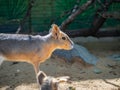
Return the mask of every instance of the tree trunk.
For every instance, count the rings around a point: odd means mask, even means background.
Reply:
[[[120,30],[116,28],[112,28],[112,29],[111,31],[109,27],[108,29],[103,30],[101,29],[94,35],[92,36],[99,37],[115,37],[120,36]],[[79,30],[73,30],[69,31],[71,30],[66,30],[66,33],[71,37],[77,37],[82,36],[86,37],[89,36],[89,29],[83,29]]]
[[[26,13],[22,20],[20,20],[20,24],[16,32],[17,34],[21,32],[23,28],[23,26],[26,20],[29,19],[29,33],[31,33],[32,32],[31,27],[31,10],[35,1],[36,0],[29,0],[28,3],[28,8]]]
[[[119,28],[104,28],[106,29],[101,29],[93,36],[98,37],[115,37],[120,36],[120,32]],[[82,29],[78,30],[66,30],[65,33],[69,35],[67,36],[73,37],[85,36],[84,37],[86,36],[87,38],[87,34],[89,37],[88,32],[89,34],[89,29]],[[41,36],[48,34],[48,31],[46,31],[37,33],[38,34],[43,35]],[[34,35],[36,35],[35,32]]]
[[[65,31],[65,30],[70,23],[80,14],[88,8],[95,0],[88,0],[86,3],[79,8],[77,9],[79,10],[77,10],[70,15],[65,21],[63,21],[60,27],[61,30]]]
[[[98,9],[94,17],[95,17],[90,29],[89,28],[89,32],[87,36],[90,35],[94,35],[98,32],[99,28],[103,25],[107,18],[101,16],[100,13],[103,12],[107,12],[108,8],[112,3],[112,0],[109,1],[109,2],[106,0],[104,2],[104,6],[106,7],[100,7],[102,8]]]

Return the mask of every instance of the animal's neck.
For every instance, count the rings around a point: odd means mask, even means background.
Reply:
[[[44,48],[45,48],[48,53],[49,51],[49,54],[53,54],[52,53],[56,48],[57,50],[57,46],[56,42],[52,36],[50,32],[48,35],[44,36],[43,37],[44,43],[45,41]]]

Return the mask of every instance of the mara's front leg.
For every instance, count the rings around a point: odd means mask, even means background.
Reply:
[[[35,62],[37,63],[31,63],[33,64],[36,77],[36,79],[39,87],[40,84],[39,83],[39,78],[37,76],[40,71],[39,66],[39,62]]]
[[[37,75],[39,71],[39,62],[34,62],[33,64],[32,62],[34,69],[34,70],[36,74]]]

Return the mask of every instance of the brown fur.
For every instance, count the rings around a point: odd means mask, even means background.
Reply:
[[[38,73],[39,69],[39,64],[43,62],[51,56],[52,52],[56,49],[62,49],[69,50],[73,48],[73,43],[67,35],[61,31],[57,25],[53,24],[49,34],[45,36],[35,35],[37,36],[27,35],[11,34],[0,34],[0,59],[1,59],[5,58],[3,59],[10,61],[19,61],[31,63],[34,67],[36,73]],[[63,37],[67,38],[64,40],[61,38]]]

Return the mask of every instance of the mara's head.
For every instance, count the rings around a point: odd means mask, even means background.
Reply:
[[[56,44],[58,49],[62,49],[69,50],[73,48],[74,44],[72,40],[70,39],[68,35],[61,31],[59,27],[55,24],[52,24],[50,31],[51,34],[54,40],[55,44]]]

